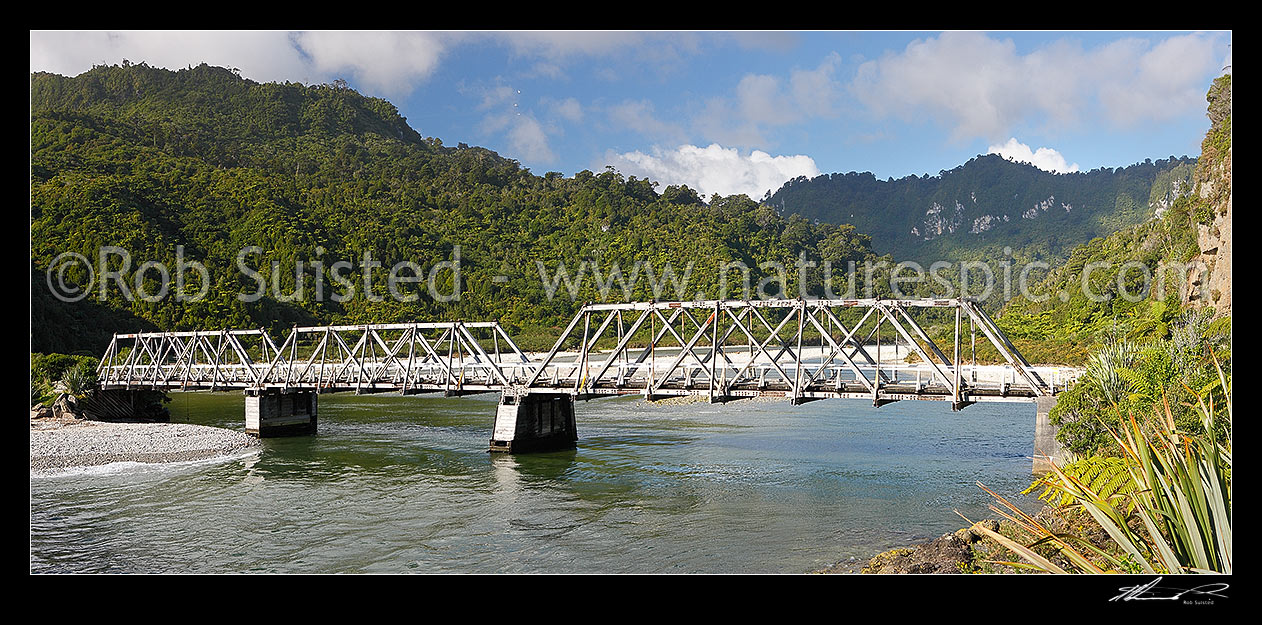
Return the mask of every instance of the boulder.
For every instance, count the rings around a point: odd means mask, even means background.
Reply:
[[[67,419],[69,418],[80,419],[84,418],[79,406],[77,400],[74,396],[66,394],[61,394],[54,402],[51,411],[53,417],[60,419]]]
[[[971,527],[961,529],[955,532],[955,536],[970,544],[977,543],[986,537],[976,531]],[[995,532],[999,532],[999,525],[998,521],[992,520],[984,520],[980,523],[986,528]]]
[[[878,574],[958,574],[964,572],[972,566],[973,552],[968,541],[955,534],[947,534],[929,543],[912,549],[898,549],[886,552],[873,558],[863,570],[863,573]]]

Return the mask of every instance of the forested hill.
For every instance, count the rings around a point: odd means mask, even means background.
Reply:
[[[847,223],[872,236],[875,251],[925,263],[943,259],[998,258],[1005,246],[1013,247],[1016,256],[1053,261],[1063,260],[1076,245],[1149,220],[1170,205],[1180,192],[1188,192],[1195,159],[1173,157],[1123,167],[1057,175],[995,155],[986,155],[935,176],[916,176],[880,181],[869,173],[828,174],[809,179],[801,176],[786,183],[766,200],[785,214],[797,214],[820,222]]]
[[[688,187],[655,188],[655,184],[611,171],[537,175],[485,148],[447,145],[413,131],[392,104],[337,85],[259,84],[226,69],[203,65],[178,72],[131,64],[99,67],[73,78],[43,73],[31,75],[31,155],[32,351],[101,352],[112,332],[151,328],[167,330],[226,327],[283,329],[297,323],[338,321],[352,323],[453,319],[498,319],[520,336],[549,342],[582,302],[607,299],[591,279],[572,298],[565,284],[550,298],[538,262],[553,276],[562,262],[574,273],[581,261],[595,262],[606,278],[615,263],[631,280],[637,262],[645,263],[629,297],[670,299],[719,294],[719,267],[738,260],[753,268],[752,281],[760,280],[759,263],[772,260],[791,266],[800,253],[838,263],[870,257],[868,239],[847,226],[815,225],[802,218],[786,218],[742,195],[710,198],[708,204]],[[55,259],[74,252],[96,263],[106,245],[127,251],[132,260],[129,284],[141,263],[155,261],[175,270],[179,255],[207,266],[210,285],[205,298],[181,302],[174,296],[128,299],[112,281],[104,297],[82,267],[55,274],[62,280],[95,287],[90,297],[70,304],[51,296],[47,270]],[[404,285],[403,298],[384,293],[388,271],[395,262],[414,261],[422,276],[437,275],[439,295],[452,295],[454,275],[440,266],[460,249],[459,301],[440,301],[421,284]],[[256,280],[238,269],[239,253],[252,245],[261,250],[248,256],[245,265],[274,280],[261,300],[244,302],[237,295],[258,291]],[[645,274],[685,276],[691,263],[686,293],[653,292]],[[337,284],[329,273],[338,261],[351,265],[352,288]],[[158,294],[158,273],[143,274],[145,293]],[[201,281],[191,274],[181,293],[195,296]],[[368,297],[360,272],[369,272],[376,297]],[[109,270],[120,270],[121,260],[109,257]],[[363,266],[366,253],[380,267]],[[608,299],[624,299],[616,287]]]

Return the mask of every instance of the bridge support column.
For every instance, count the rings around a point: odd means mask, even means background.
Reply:
[[[315,434],[317,427],[318,403],[318,394],[312,391],[277,391],[254,389],[247,389],[245,401],[246,432],[261,438]]]
[[[1036,398],[1036,417],[1034,438],[1033,469],[1033,474],[1044,474],[1052,471],[1052,464],[1061,465],[1065,462],[1067,454],[1055,436],[1059,429],[1050,422],[1049,413],[1056,404],[1056,396],[1043,395]]]
[[[492,437],[489,446],[491,452],[517,453],[550,451],[574,448],[577,438],[573,396],[566,394],[522,394],[504,393],[499,403]]]

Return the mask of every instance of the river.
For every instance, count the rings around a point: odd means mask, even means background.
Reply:
[[[497,394],[461,398],[333,395],[321,397],[318,435],[264,440],[262,452],[231,460],[31,478],[31,572],[520,573],[803,573],[846,559],[864,560],[883,550],[927,540],[966,525],[953,509],[975,520],[994,516],[977,481],[1034,509],[1034,499],[1017,493],[1030,484],[1034,404],[978,404],[956,413],[943,401],[904,401],[877,409],[857,400],[825,400],[794,407],[783,401],[649,405],[634,397],[577,403],[577,451],[511,456],[487,454]],[[170,406],[174,421],[244,430],[242,396],[237,393],[176,393]]]

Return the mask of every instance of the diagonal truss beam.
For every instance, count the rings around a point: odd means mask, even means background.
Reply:
[[[970,300],[801,299],[797,300],[717,300],[586,305],[580,308],[547,354],[533,357],[522,351],[499,323],[458,321],[294,327],[278,342],[264,330],[207,330],[114,335],[97,366],[102,387],[227,390],[248,388],[303,389],[331,392],[558,392],[584,396],[641,393],[650,398],[666,395],[708,395],[712,402],[756,395],[781,395],[797,403],[830,396],[870,396],[878,405],[928,392],[966,406],[980,392],[1037,396],[1055,393],[979,305]],[[1011,368],[1012,384],[978,380],[976,363],[965,377],[961,334],[964,317],[987,338]],[[915,353],[918,364],[891,358],[887,349],[877,349],[892,333],[895,354]],[[942,349],[932,337],[953,331],[951,344]],[[922,313],[933,308],[946,314]],[[915,384],[904,374],[914,372]]]

